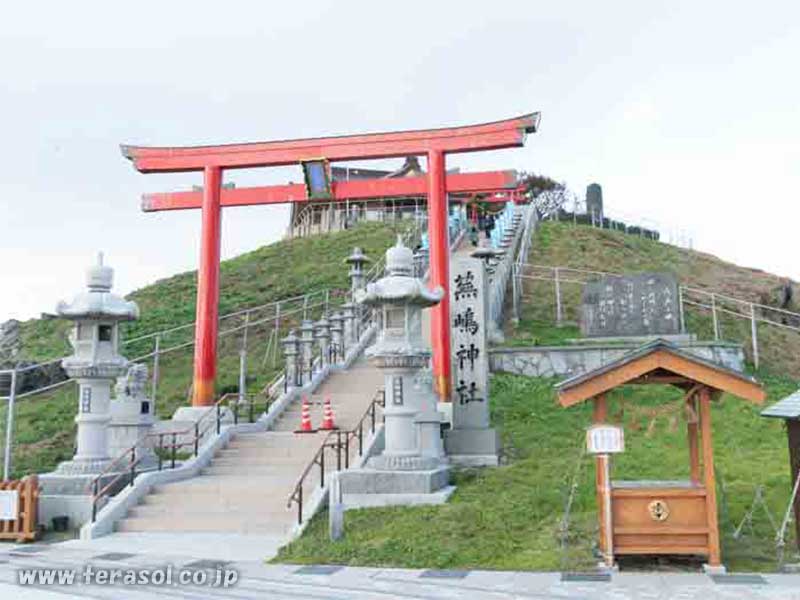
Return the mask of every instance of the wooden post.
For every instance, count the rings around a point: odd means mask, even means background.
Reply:
[[[704,480],[706,490],[706,508],[709,532],[709,566],[720,566],[720,545],[717,509],[716,486],[714,467],[713,442],[711,420],[711,399],[709,389],[704,386],[700,392],[699,404],[700,408],[700,423],[702,439]]]
[[[689,452],[690,458],[690,477],[692,484],[696,485],[700,483],[700,461],[699,448],[698,425],[698,417],[696,396],[692,396],[687,402],[687,408],[691,411],[693,415],[687,423]]]
[[[610,511],[610,500],[608,496],[610,487],[609,474],[609,455],[597,455],[595,459],[596,463],[596,495],[600,530],[599,535],[599,546],[603,554],[607,566],[613,565],[613,550],[611,542],[614,533],[610,529],[611,518]],[[605,393],[594,397],[593,416],[593,424],[599,424],[607,422],[608,407]]]
[[[787,420],[786,422],[789,448],[789,452],[791,471],[790,485],[793,486],[800,474],[800,421],[796,420]],[[796,533],[796,540],[798,547],[800,551],[800,494],[795,498],[794,509]]]

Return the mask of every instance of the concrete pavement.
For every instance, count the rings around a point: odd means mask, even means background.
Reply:
[[[0,598],[13,600],[86,598],[109,599],[191,598],[349,600],[423,599],[496,600],[525,599],[703,600],[760,599],[800,600],[800,575],[737,575],[713,579],[703,574],[617,573],[607,580],[591,581],[555,573],[387,569],[326,566],[267,565],[257,556],[270,554],[269,540],[258,540],[256,536],[215,536],[202,534],[116,534],[96,540],[77,540],[56,544],[0,545]],[[124,571],[134,569],[165,569],[170,565],[175,575],[173,585],[85,585],[79,580],[86,566]],[[20,569],[74,569],[79,579],[71,585],[18,586]],[[237,580],[231,587],[178,585],[178,573],[205,570],[213,583],[215,566],[236,572]]]

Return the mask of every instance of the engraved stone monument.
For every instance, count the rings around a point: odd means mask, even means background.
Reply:
[[[675,335],[681,332],[678,285],[674,276],[666,273],[644,273],[635,275],[615,276],[606,276],[596,281],[590,282],[584,287],[581,311],[581,331],[585,337],[609,337]]]
[[[489,367],[487,341],[489,317],[488,312],[488,289],[485,265],[481,260],[474,258],[454,259],[451,264],[451,284],[450,288],[453,365],[453,428],[445,434],[445,447],[452,463],[471,466],[498,465],[499,443],[497,432],[489,426]]]

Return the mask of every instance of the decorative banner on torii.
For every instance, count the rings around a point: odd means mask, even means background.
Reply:
[[[123,145],[121,151],[141,173],[202,171],[204,175],[203,191],[149,196],[145,198],[145,210],[165,210],[197,207],[198,194],[202,217],[196,312],[194,373],[192,405],[208,406],[214,403],[217,355],[221,206],[268,204],[276,201],[256,201],[277,192],[284,202],[306,201],[306,186],[278,191],[275,187],[222,190],[222,170],[227,169],[252,168],[298,164],[321,159],[329,162],[415,156],[425,155],[428,160],[428,173],[426,178],[384,179],[357,183],[375,186],[373,197],[387,197],[380,189],[381,184],[419,186],[423,182],[429,213],[428,226],[431,287],[442,286],[446,293],[443,301],[432,309],[431,322],[434,386],[442,399],[450,397],[450,349],[448,205],[447,196],[451,182],[455,188],[457,179],[469,174],[447,176],[445,168],[445,154],[490,150],[523,146],[526,134],[538,131],[540,113],[532,113],[515,118],[471,126],[263,142],[186,147],[147,147]],[[335,187],[347,187],[358,182],[336,182]],[[340,190],[332,189],[333,197],[345,199]]]

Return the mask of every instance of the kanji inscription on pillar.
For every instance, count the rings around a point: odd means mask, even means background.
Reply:
[[[486,328],[487,320],[487,289],[484,263],[480,259],[461,258],[452,260],[451,269],[451,326],[453,370],[453,428],[477,428],[488,427],[488,356]]]

